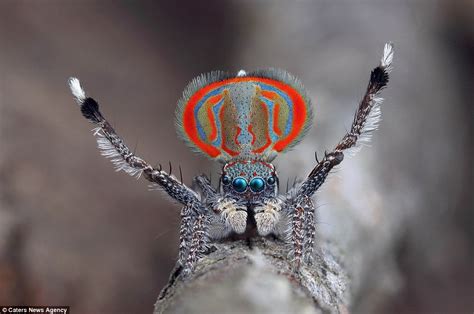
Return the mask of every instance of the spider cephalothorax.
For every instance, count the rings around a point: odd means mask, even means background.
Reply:
[[[69,82],[73,94],[84,116],[98,127],[94,130],[102,155],[112,159],[118,170],[123,170],[132,175],[141,175],[182,204],[179,257],[178,261],[186,275],[191,272],[200,255],[204,253],[209,242],[227,237],[232,234],[256,235],[245,230],[254,229],[261,236],[272,234],[288,242],[290,246],[289,254],[294,259],[295,271],[304,263],[312,264],[315,233],[315,208],[312,197],[323,183],[331,170],[342,161],[347,150],[357,148],[356,144],[368,140],[372,131],[376,129],[379,121],[381,99],[377,95],[386,86],[393,56],[393,44],[386,44],[380,64],[372,71],[366,92],[358,107],[350,130],[332,151],[326,152],[304,181],[283,195],[278,192],[279,181],[276,170],[271,162],[279,154],[295,146],[305,136],[312,124],[312,105],[300,81],[286,71],[273,69],[263,70],[248,73],[241,71],[236,75],[223,72],[213,72],[198,76],[186,88],[178,104],[176,115],[177,132],[191,148],[223,164],[219,187],[214,187],[206,176],[201,175],[193,179],[199,190],[194,191],[161,168],[157,169],[132,153],[101,113],[97,102],[86,95],[77,79],[71,78]]]

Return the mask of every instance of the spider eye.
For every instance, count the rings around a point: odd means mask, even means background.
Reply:
[[[222,183],[225,185],[229,185],[231,182],[231,180],[229,176],[225,175],[222,177]]]
[[[276,181],[274,176],[271,176],[267,178],[267,182],[270,186],[271,185],[275,184]]]
[[[244,192],[247,188],[248,184],[246,180],[244,178],[238,177],[239,178],[235,178],[232,183],[234,189],[238,192]]]
[[[265,183],[263,179],[258,177],[257,178],[253,178],[250,183],[250,187],[253,192],[260,192],[264,189],[265,185]]]

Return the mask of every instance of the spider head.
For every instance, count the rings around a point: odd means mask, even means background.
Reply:
[[[277,195],[278,189],[278,179],[275,168],[272,164],[263,161],[255,160],[244,160],[242,161],[236,161],[228,162],[223,168],[221,179],[221,187],[223,194],[230,196],[236,199],[240,199],[249,203],[255,203],[264,198],[273,197]]]

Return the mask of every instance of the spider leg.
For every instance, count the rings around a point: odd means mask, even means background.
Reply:
[[[316,234],[315,207],[313,202],[312,202],[311,198],[307,198],[304,207],[304,214],[305,228],[304,233],[305,235],[303,247],[304,247],[304,260],[308,266],[313,264],[314,257],[313,253]]]
[[[285,196],[285,207],[291,216],[290,230],[288,235],[296,268],[300,267],[302,259],[307,263],[311,263],[313,256],[312,252],[314,243],[315,233],[315,210],[311,198],[314,194],[324,182],[332,169],[337,165],[341,163],[344,158],[344,153],[353,153],[357,151],[364,142],[368,142],[373,131],[377,129],[381,114],[380,107],[382,100],[379,96],[380,91],[386,86],[389,80],[389,75],[393,58],[393,45],[390,43],[385,45],[384,49],[384,53],[379,65],[371,73],[368,85],[364,96],[362,99],[356,112],[350,129],[332,151],[325,153],[324,157],[320,160],[315,155],[317,164],[302,184],[291,189]]]
[[[185,246],[187,246],[187,253],[185,259],[181,260],[183,268],[183,275],[186,276],[190,274],[193,270],[196,263],[199,259],[207,250],[209,241],[208,222],[207,215],[203,214],[200,214],[191,221],[192,225],[186,227],[187,236],[189,236],[189,243]]]
[[[383,99],[379,97],[379,93],[387,84],[389,80],[389,75],[393,58],[393,44],[389,43],[384,46],[384,53],[379,65],[372,70],[367,88],[364,96],[362,99],[356,112],[350,129],[332,151],[326,152],[324,158],[320,160],[300,187],[297,193],[298,196],[312,196],[324,182],[332,168],[342,162],[345,153],[353,154],[360,149],[360,145],[369,141],[373,131],[377,129],[381,115],[380,106]]]
[[[180,241],[178,257],[178,263],[183,267],[185,267],[187,257],[189,253],[189,249],[191,245],[192,229],[193,223],[194,225],[195,217],[191,214],[193,214],[192,210],[188,206],[184,206],[181,211],[181,217],[180,232],[179,237]]]
[[[172,168],[170,162],[170,167],[169,174],[161,168],[161,164],[157,170],[144,160],[133,153],[102,114],[99,110],[99,105],[94,99],[87,97],[80,84],[79,80],[72,77],[69,81],[69,85],[76,101],[79,105],[82,113],[85,118],[96,126],[94,130],[94,135],[97,136],[98,147],[102,155],[110,159],[115,166],[117,171],[122,170],[129,174],[138,178],[143,174],[146,179],[156,186],[163,190],[173,199],[184,205],[181,213],[180,244],[178,261],[182,267],[185,275],[190,273],[202,253],[206,250],[208,241],[207,219],[208,211],[199,199],[198,194],[188,187],[182,182],[182,174],[180,181],[171,174]]]
[[[208,220],[205,214],[197,214],[190,207],[184,206],[181,211],[180,241],[178,258],[178,262],[182,268],[182,272],[185,277],[192,273],[196,263],[202,255],[206,252],[209,241],[208,224]]]
[[[311,265],[313,260],[313,255],[315,235],[314,206],[310,196],[297,199],[288,199],[286,204],[289,205],[286,209],[289,213],[290,220],[289,221],[289,229],[286,230],[286,239],[289,244],[290,254],[289,254],[292,259],[294,267],[297,271],[305,261],[308,265]]]
[[[205,212],[205,207],[201,205],[197,194],[172,175],[163,170],[161,166],[157,170],[143,159],[135,155],[124,142],[111,125],[100,112],[98,103],[93,98],[87,97],[80,84],[79,80],[75,78],[69,78],[69,85],[77,103],[80,107],[83,116],[90,122],[95,125],[94,134],[97,138],[98,147],[104,157],[109,158],[115,166],[117,171],[122,170],[132,176],[140,177],[142,173],[146,179],[166,192],[169,196],[185,206],[189,206],[200,213]]]
[[[218,199],[220,198],[220,194],[218,192],[212,185],[210,180],[205,174],[201,174],[201,175],[195,177],[193,181],[193,182],[199,189],[201,193],[203,202],[207,207],[214,208],[216,204]]]

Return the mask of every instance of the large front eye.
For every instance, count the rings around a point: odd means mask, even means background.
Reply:
[[[257,178],[253,178],[250,183],[250,187],[253,192],[260,192],[264,189],[265,185],[265,183],[263,179],[258,177]]]
[[[244,192],[247,188],[247,182],[244,178],[238,177],[239,178],[235,178],[232,183],[234,189],[238,192]]]

